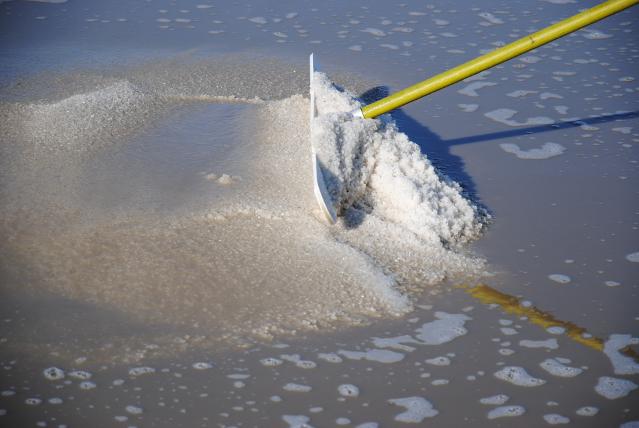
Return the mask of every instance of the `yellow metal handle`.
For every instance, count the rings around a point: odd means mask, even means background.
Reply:
[[[373,118],[411,102],[469,77],[552,41],[639,3],[639,0],[608,0],[592,8],[557,23],[500,48],[407,88],[362,108],[361,113],[364,118]]]

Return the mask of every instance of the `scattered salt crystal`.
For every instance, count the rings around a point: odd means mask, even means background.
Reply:
[[[639,363],[632,357],[622,354],[621,350],[629,346],[639,344],[639,338],[634,338],[630,335],[626,334],[612,334],[605,343],[603,352],[607,355],[614,368],[614,373],[618,375],[630,375],[639,373]]]
[[[127,405],[125,409],[129,414],[138,415],[143,413],[143,409],[140,407],[131,405]]]
[[[53,381],[62,379],[66,376],[63,370],[59,368],[55,367],[49,367],[43,371],[44,377],[48,379]]]
[[[285,385],[284,385],[283,389],[290,392],[308,392],[312,390],[311,386],[293,383],[289,383]]]
[[[570,419],[564,416],[557,414],[547,414],[543,416],[543,417],[546,422],[551,425],[563,424],[567,424],[570,423]]]
[[[197,370],[205,370],[213,368],[213,364],[206,362],[197,362],[192,364],[192,367]]]
[[[415,331],[419,334],[415,336],[426,345],[440,345],[451,341],[468,333],[468,331],[464,326],[466,322],[473,319],[465,314],[451,314],[443,312],[436,312],[435,316],[437,320],[423,324],[420,328]]]
[[[561,377],[574,377],[582,373],[583,369],[576,367],[571,367],[566,365],[562,363],[557,359],[549,358],[540,363],[540,366],[549,373],[554,376]]]
[[[302,415],[283,415],[282,418],[289,426],[289,428],[312,428],[312,426],[308,424],[310,418],[306,416]]]
[[[338,391],[341,396],[348,397],[358,397],[359,395],[359,389],[357,386],[350,384],[343,384],[338,386]]]
[[[394,363],[403,360],[405,355],[404,354],[388,350],[377,349],[373,349],[365,352],[355,351],[339,350],[338,353],[343,356],[349,359],[356,360],[361,360],[363,359],[383,363]]]
[[[519,343],[520,346],[528,348],[537,348],[558,349],[559,347],[557,340],[558,339],[553,338],[545,340],[521,340]]]
[[[565,284],[571,282],[571,278],[567,275],[561,274],[552,274],[547,276],[549,277],[548,278],[555,282],[562,284]]]
[[[576,410],[576,414],[580,416],[589,417],[595,416],[599,411],[600,410],[596,407],[590,406],[583,406]]]

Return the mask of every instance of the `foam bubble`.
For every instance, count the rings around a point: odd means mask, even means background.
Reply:
[[[571,282],[571,278],[567,275],[563,274],[551,274],[547,277],[555,282],[562,284],[565,284]]]
[[[437,357],[425,360],[426,363],[437,366],[448,366],[451,364],[451,360],[448,357],[442,356],[438,357]]]
[[[289,428],[311,428],[313,427],[309,424],[310,418],[306,416],[302,415],[283,415],[282,418],[288,425]]]
[[[599,409],[597,407],[591,406],[583,406],[576,410],[576,414],[580,416],[589,417],[595,416],[595,415],[599,413]]]
[[[469,84],[465,87],[457,91],[460,94],[472,97],[479,97],[477,90],[487,87],[496,86],[496,83],[492,82],[484,81],[477,81]]]
[[[338,386],[338,391],[341,396],[348,397],[358,397],[360,392],[358,387],[352,384],[343,384]]]
[[[136,367],[129,369],[129,375],[135,377],[143,375],[155,373],[156,370],[154,368],[146,366],[142,366],[140,367]]]
[[[576,367],[572,367],[568,366],[553,358],[549,358],[540,363],[540,366],[549,373],[554,376],[563,377],[574,377],[582,373],[583,369]]]
[[[509,399],[509,396],[508,396],[504,394],[498,394],[488,397],[482,398],[478,401],[482,404],[487,405],[502,405],[506,403]]]
[[[536,125],[545,125],[552,124],[555,122],[551,118],[545,117],[532,117],[527,119],[523,122],[510,119],[515,116],[519,111],[507,108],[500,108],[486,113],[483,115],[497,122],[508,125],[514,127]]]
[[[50,367],[46,369],[43,372],[44,377],[48,379],[53,381],[62,379],[65,377],[65,373],[62,369],[55,367]]]
[[[283,386],[283,389],[290,392],[309,392],[313,389],[312,388],[311,386],[294,383],[287,383],[287,384]]]
[[[425,419],[434,417],[439,413],[428,400],[422,397],[414,396],[413,397],[409,397],[393,399],[388,400],[389,403],[405,408],[406,411],[395,416],[395,420],[399,422],[410,423],[420,423]]]
[[[614,368],[614,373],[618,375],[630,375],[639,373],[639,364],[635,359],[620,352],[623,349],[630,346],[639,344],[639,338],[635,338],[627,334],[612,334],[605,343],[603,352],[607,355]]]
[[[546,422],[551,425],[566,424],[570,423],[570,419],[567,417],[557,414],[547,414],[543,416],[543,417]]]
[[[528,348],[535,348],[558,349],[559,347],[558,343],[556,338],[552,338],[545,340],[527,340],[529,339],[521,340],[519,343],[520,346]]]
[[[534,148],[526,150],[521,149],[517,144],[511,143],[502,143],[499,145],[501,149],[508,153],[514,154],[518,159],[533,160],[540,160],[547,159],[558,156],[564,153],[565,147],[557,143],[549,142],[543,144],[540,148]]]
[[[525,413],[525,409],[523,406],[515,405],[510,405],[506,406],[501,406],[494,409],[488,412],[487,417],[489,419],[494,419],[506,417],[516,417],[521,416]]]
[[[626,260],[627,260],[634,263],[639,263],[639,252],[635,252],[628,254],[625,256]]]
[[[94,382],[88,381],[84,381],[79,384],[79,388],[83,390],[91,390],[96,388],[97,386]]]
[[[464,314],[451,314],[443,312],[436,312],[435,316],[438,320],[423,324],[420,328],[416,330],[417,334],[416,337],[423,343],[427,345],[440,345],[449,342],[468,333],[468,331],[464,326],[467,321],[473,319]]]
[[[595,387],[595,391],[599,394],[610,400],[621,398],[626,396],[639,387],[632,381],[604,376],[603,377],[599,377],[597,385]]]
[[[364,359],[366,360],[389,364],[398,362],[404,359],[405,355],[404,354],[388,350],[378,349],[373,349],[364,352],[358,351],[339,350],[338,353],[343,356],[349,359],[354,360],[360,360]]]
[[[68,373],[69,377],[76,378],[74,379],[86,380],[90,379],[93,375],[91,373],[83,370],[75,370]]]
[[[521,367],[515,366],[507,366],[498,371],[494,373],[494,376],[499,379],[513,384],[518,386],[529,387],[533,387],[540,386],[546,383],[546,381],[542,379],[536,378],[527,373],[525,369]]]
[[[135,415],[139,415],[143,413],[143,409],[140,407],[132,405],[129,405],[125,407],[125,411],[130,414]]]
[[[196,362],[192,364],[192,367],[197,370],[205,370],[213,368],[213,364],[206,362]]]

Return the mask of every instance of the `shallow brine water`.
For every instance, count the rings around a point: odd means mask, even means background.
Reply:
[[[0,127],[1,339],[0,417],[7,426],[401,426],[520,425],[638,426],[637,279],[639,275],[637,180],[636,10],[625,12],[375,121],[353,120],[346,115],[360,100],[366,103],[574,13],[586,4],[546,0],[474,4],[353,2],[302,3],[119,2],[78,4],[61,0],[0,2]],[[334,227],[324,224],[313,196],[310,151],[311,138],[317,150],[332,201],[341,217]],[[307,56],[314,51],[325,74],[317,74],[318,117],[310,133]]]

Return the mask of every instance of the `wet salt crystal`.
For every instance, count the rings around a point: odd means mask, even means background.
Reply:
[[[523,97],[530,94],[536,94],[537,92],[538,91],[528,90],[516,90],[506,94],[506,95],[510,97],[518,98]]]
[[[619,282],[613,281],[605,281],[604,284],[609,287],[617,287],[621,285]]]
[[[126,382],[122,379],[116,379],[111,383],[115,386],[120,386],[124,384]]]
[[[509,326],[513,324],[513,322],[512,320],[504,319],[499,319],[498,321],[500,325],[505,326]]]
[[[559,347],[557,340],[558,339],[553,338],[545,340],[521,340],[519,343],[520,346],[528,348],[533,348],[533,349],[537,348],[558,349]]]
[[[548,276],[548,278],[555,282],[562,284],[570,283],[571,279],[569,276],[562,274],[552,274]]]
[[[334,363],[341,363],[343,360],[340,356],[334,353],[320,353],[319,355],[318,353],[318,358],[327,362]]]
[[[614,368],[614,373],[618,375],[630,375],[639,373],[639,364],[632,357],[622,354],[621,350],[630,346],[639,344],[639,338],[635,338],[627,334],[612,334],[605,343],[603,352],[606,354]]]
[[[311,386],[293,383],[289,383],[285,385],[284,384],[283,389],[290,392],[308,392],[312,390]]]
[[[318,407],[312,407],[308,410],[312,413],[321,413],[324,409],[322,407],[316,406]]]
[[[517,405],[511,405],[507,406],[501,406],[494,409],[488,412],[487,417],[489,419],[494,419],[506,417],[517,417],[523,415],[525,412],[525,408],[521,406]]]
[[[503,335],[514,335],[518,334],[518,331],[516,329],[509,327],[502,327],[500,329]]]
[[[363,50],[362,45],[353,45],[348,47],[349,50],[357,52],[361,52]]]
[[[235,380],[244,380],[250,378],[250,375],[241,373],[234,373],[236,374],[231,374],[227,375],[227,378]]]
[[[366,422],[356,426],[355,428],[379,428],[379,424],[375,422]]]
[[[38,398],[28,398],[25,400],[25,404],[32,406],[36,406],[42,403],[42,400]]]
[[[288,35],[284,33],[280,32],[275,32],[272,34],[279,38],[288,38]]]
[[[244,388],[247,385],[244,382],[240,381],[235,381],[232,386],[238,389]]]
[[[89,381],[84,381],[79,384],[79,388],[83,390],[90,390],[96,388],[97,385],[93,382]]]
[[[478,401],[482,404],[487,405],[502,405],[506,403],[509,399],[509,396],[508,396],[504,394],[498,394],[493,396],[482,398]]]
[[[639,252],[635,252],[629,254],[625,257],[628,261],[636,263],[639,263]]]
[[[341,396],[348,397],[358,397],[359,395],[359,389],[357,386],[350,384],[343,384],[338,386],[338,391]]]
[[[482,12],[477,15],[483,18],[492,24],[503,24],[504,21],[498,18],[492,14],[488,12]]]
[[[518,386],[529,387],[534,387],[542,385],[546,383],[546,381],[542,379],[536,378],[528,374],[524,368],[515,366],[508,366],[494,373],[494,376],[499,379],[513,384]]]
[[[69,377],[70,377],[81,380],[87,380],[91,378],[92,374],[89,372],[82,370],[76,370],[68,373]]]
[[[16,394],[16,392],[12,390],[5,390],[0,393],[0,396],[5,397],[7,397],[12,396]]]
[[[502,355],[505,356],[509,356],[514,354],[515,352],[514,350],[507,348],[501,348],[497,351]]]
[[[431,364],[437,366],[448,366],[451,364],[451,360],[449,358],[442,356],[438,357],[437,357],[425,360],[426,363]]]
[[[53,405],[59,405],[63,403],[63,399],[56,397],[51,397],[53,398],[48,399],[48,403],[49,403]]]
[[[383,363],[393,363],[398,362],[404,359],[405,355],[397,352],[387,350],[377,349],[373,349],[365,352],[355,351],[339,350],[338,353],[343,356],[349,359],[356,360],[361,360],[363,359]]]
[[[381,44],[378,46],[393,50],[396,50],[400,48],[396,45],[392,44]]]
[[[55,367],[50,367],[46,369],[43,372],[44,377],[52,381],[63,379],[65,376],[65,374],[63,370],[59,368]]]
[[[302,415],[283,415],[282,418],[289,426],[288,428],[311,428],[313,427],[309,424],[310,418],[306,416]]]
[[[518,59],[522,62],[529,64],[534,64],[542,60],[541,59],[541,58],[537,56],[531,55],[527,56],[521,57]]]
[[[549,358],[540,363],[540,367],[541,367],[549,373],[554,376],[567,378],[570,377],[574,377],[582,373],[583,369],[576,367],[571,367],[564,364],[557,360],[558,359]]]
[[[543,417],[546,422],[551,425],[563,424],[567,424],[570,423],[570,419],[564,416],[557,414],[547,414],[543,416]]]
[[[465,87],[457,91],[460,94],[472,97],[478,97],[479,95],[477,92],[477,90],[487,87],[496,86],[496,83],[492,82],[482,81],[477,81],[471,83]]]
[[[290,12],[292,13],[287,13],[285,16],[286,19],[292,19],[298,16],[298,13],[296,12]]]
[[[155,373],[156,370],[154,368],[146,366],[141,366],[143,367],[139,367],[131,368],[129,371],[129,375],[132,376],[138,376]]]
[[[128,417],[126,416],[115,416],[114,419],[115,421],[120,422],[124,422],[128,421]]]
[[[583,29],[580,33],[582,36],[588,39],[593,40],[599,40],[606,39],[612,37],[612,35],[603,32],[598,30],[587,29]]]
[[[440,386],[449,384],[449,380],[445,379],[436,379],[431,382],[431,384],[434,386]]]
[[[389,403],[405,408],[406,411],[395,416],[395,420],[399,422],[410,423],[421,423],[424,419],[436,416],[439,412],[433,408],[432,404],[423,397],[413,396],[414,397],[409,397],[393,399],[388,400]]]
[[[339,425],[347,425],[351,423],[350,419],[341,417],[336,419],[336,424]]]
[[[279,396],[275,395],[273,396],[271,396],[270,399],[272,402],[281,402],[282,400],[283,399]]]
[[[501,143],[500,148],[506,152],[513,154],[519,159],[532,160],[542,160],[547,159],[561,155],[565,151],[565,147],[557,143],[547,142],[540,147],[527,150],[521,149],[517,144],[511,143]]]
[[[634,382],[627,380],[603,376],[599,378],[598,383],[595,387],[595,391],[599,394],[611,400],[624,397],[639,387]]]
[[[600,410],[596,407],[592,406],[584,406],[576,410],[576,414],[580,416],[589,417],[595,416],[599,411]]]
[[[472,320],[472,318],[463,314],[451,314],[443,312],[436,312],[435,316],[437,320],[424,324],[415,332],[419,333],[415,336],[426,345],[439,345],[450,342],[457,338],[467,334],[468,330],[464,327],[466,321]]]
[[[125,407],[125,411],[130,414],[137,415],[141,414],[143,413],[143,409],[140,407],[132,405],[129,405]]]
[[[197,370],[205,370],[213,368],[213,364],[206,362],[197,362],[192,364],[192,368],[196,369]]]

